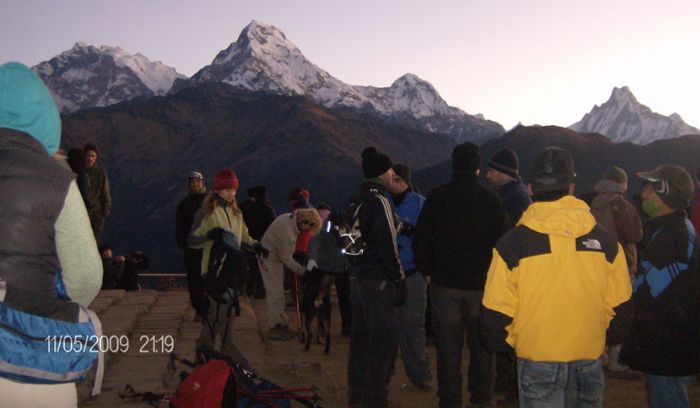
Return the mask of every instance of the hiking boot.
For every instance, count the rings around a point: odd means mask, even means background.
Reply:
[[[608,370],[608,377],[612,378],[624,380],[638,380],[642,378],[641,373],[635,370],[629,369],[631,368],[627,368],[623,370]]]
[[[420,382],[412,382],[413,386],[417,388],[419,390],[425,392],[430,392],[434,389],[431,383],[427,381],[422,381]]]
[[[288,340],[296,335],[296,332],[292,331],[288,326],[284,326],[277,324],[268,330],[268,331],[265,335],[266,338],[270,340]],[[290,330],[292,334],[290,336]]]

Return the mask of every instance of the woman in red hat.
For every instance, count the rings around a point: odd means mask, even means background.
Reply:
[[[188,240],[189,247],[203,249],[201,267],[202,273],[206,274],[209,269],[214,244],[223,242],[227,246],[233,250],[240,251],[242,247],[247,248],[265,256],[267,251],[263,246],[251,237],[244,221],[242,213],[237,204],[235,198],[239,183],[237,176],[231,169],[225,168],[215,173],[213,191],[208,194],[196,216],[193,225],[197,226],[192,231]],[[233,342],[233,322],[235,315],[231,310],[237,302],[233,300],[235,296],[231,287],[230,297],[226,294],[215,299],[209,293],[209,300],[210,304],[206,319],[203,320],[203,328],[196,346],[214,347],[216,336],[222,335],[222,347],[221,352],[230,356],[246,367],[247,362]]]

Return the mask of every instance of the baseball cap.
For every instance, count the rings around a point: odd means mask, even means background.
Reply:
[[[534,162],[534,170],[531,178],[531,182],[535,190],[540,192],[555,191],[566,189],[574,181],[576,174],[575,174],[573,158],[570,153],[562,148],[552,146],[543,150]]]

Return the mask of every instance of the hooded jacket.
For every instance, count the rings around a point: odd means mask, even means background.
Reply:
[[[563,362],[598,359],[602,354],[606,343],[606,331],[615,313],[613,309],[628,301],[631,294],[631,286],[624,255],[619,245],[610,234],[598,225],[584,202],[570,195],[555,201],[532,203],[524,213],[519,224],[500,239],[493,252],[493,260],[489,269],[480,318],[486,342],[494,348],[501,348],[493,345],[505,339],[519,357],[535,361]],[[625,328],[621,319],[615,326],[618,339]]]
[[[642,227],[639,215],[635,207],[624,198],[624,191],[621,185],[611,180],[603,179],[594,186],[594,190],[597,194],[590,206],[591,212],[599,223],[614,236],[621,245],[625,254],[630,276],[635,276],[637,269],[637,252],[636,243],[642,239]]]

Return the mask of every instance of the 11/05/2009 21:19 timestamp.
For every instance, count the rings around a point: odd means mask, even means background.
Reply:
[[[70,336],[57,335],[55,336],[48,336],[43,340],[46,342],[49,353],[68,353],[72,352],[83,353],[87,352],[94,353],[100,352],[105,353],[125,353],[129,351],[132,343],[127,335],[119,335],[99,336],[95,335],[87,336],[78,335]],[[140,335],[138,338],[138,353],[148,354],[167,353],[174,351],[175,341],[172,335]]]

